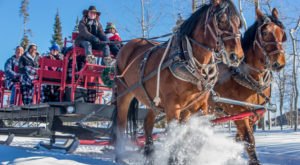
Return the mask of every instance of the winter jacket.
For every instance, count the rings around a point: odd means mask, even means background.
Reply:
[[[19,81],[19,72],[18,74],[15,70],[16,66],[17,68],[19,64],[19,58],[18,60],[14,54],[12,57],[11,57],[6,61],[4,71],[5,69],[5,79],[6,87],[9,89],[11,89],[14,84],[14,83]]]
[[[44,58],[46,58],[56,60],[63,60],[63,55],[62,54],[54,55],[53,55],[49,53],[48,55],[44,56]],[[45,67],[45,70],[58,71],[62,71],[62,68],[51,67],[47,67],[46,69]]]
[[[97,38],[102,41],[106,41],[108,40],[104,33],[103,28],[100,22],[96,20],[90,20],[86,18],[85,18],[81,20],[78,27],[79,31],[78,38],[77,36],[75,43],[77,44],[75,45],[80,45],[81,41],[88,41],[92,43],[96,40],[94,39]]]
[[[115,34],[111,33],[107,33],[106,36],[110,41],[122,41],[121,38],[118,33],[113,33]]]
[[[19,64],[19,71],[21,75],[21,84],[24,85],[32,85],[32,81],[36,79],[37,79],[37,70],[39,66],[38,60],[39,62],[39,57],[37,54],[34,59],[31,56],[27,51],[25,54],[20,57]]]

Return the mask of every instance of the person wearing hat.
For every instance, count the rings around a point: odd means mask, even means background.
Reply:
[[[59,88],[60,88],[59,86],[49,85],[42,85],[41,102],[54,102],[59,101],[60,92]],[[60,54],[60,46],[55,43],[49,48],[50,52],[48,55],[44,56],[44,58],[48,58],[54,60],[63,60],[63,56],[64,55]],[[62,68],[52,67],[48,67],[44,69],[46,70],[57,71],[62,71]]]
[[[110,41],[114,41],[121,42],[122,40],[118,32],[117,31],[116,27],[113,23],[109,22],[108,22],[106,26],[105,31],[106,36]],[[115,56],[118,54],[119,50],[121,47],[122,46],[121,43],[116,43],[112,44],[109,44],[110,49],[112,54]]]
[[[22,55],[23,55],[24,51],[23,47],[19,46],[18,45],[15,49],[15,54],[6,61],[5,64],[4,68],[5,74],[5,84],[7,89],[11,90],[10,103],[10,105],[14,105],[15,101],[14,102],[15,94],[15,83],[18,82],[19,82],[20,76],[20,75],[16,70],[19,64],[19,60]]]
[[[99,18],[101,14],[102,13],[98,12],[95,6],[90,6],[88,10],[84,10],[83,13],[83,17],[79,24],[78,28],[79,32],[78,36],[75,41],[76,45],[81,46],[85,48],[86,60],[87,62],[92,63],[96,63],[96,59],[93,55],[92,53],[92,49],[101,50],[103,51],[104,60],[106,65],[110,65],[110,64],[112,60],[110,56],[110,50],[108,45],[106,44],[102,44],[101,41],[109,41],[106,36],[103,30],[103,28],[100,22],[99,23]]]
[[[49,54],[45,56],[47,58],[57,60],[63,60],[63,55],[59,52],[61,51],[59,45],[58,45],[55,43],[49,48],[50,52]]]
[[[27,51],[20,57],[19,62],[19,69],[21,86],[22,100],[24,105],[27,105],[32,103],[33,99],[32,100],[33,94],[33,80],[36,80],[37,78],[37,70],[39,66],[38,59],[39,61],[39,55],[37,51],[37,45],[33,44],[30,44],[28,47]]]

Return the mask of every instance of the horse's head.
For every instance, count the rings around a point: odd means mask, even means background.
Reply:
[[[276,8],[275,7],[272,11],[272,15],[268,16],[264,15],[260,10],[257,10],[256,15],[257,13],[257,30],[255,36],[253,48],[254,48],[255,54],[260,55],[259,61],[263,66],[264,64],[265,68],[270,69],[274,71],[280,71],[285,65],[285,52],[282,43],[286,41],[287,39],[283,24],[279,21],[278,12]]]
[[[239,30],[242,26],[240,16],[238,12],[233,3],[229,0],[213,0],[211,8],[208,14],[205,27],[206,35],[212,37],[213,39],[212,43],[214,43],[215,47],[216,54],[220,61],[229,66],[234,66],[234,67],[238,66],[243,59],[244,55],[240,39],[240,32]]]
[[[238,66],[243,59],[244,55],[240,39],[240,34],[239,30],[242,26],[239,13],[231,0],[212,0],[210,4],[204,4],[184,22],[180,28],[180,32],[181,36],[186,36],[190,37],[193,45],[195,45],[194,53],[202,52],[202,56],[198,56],[199,61],[202,61],[203,63],[207,63],[207,57],[209,56],[204,54],[208,52],[219,61],[221,61],[229,66]]]

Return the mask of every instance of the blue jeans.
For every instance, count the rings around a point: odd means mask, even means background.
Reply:
[[[10,105],[14,105],[15,101],[14,103],[15,99],[14,101],[15,97],[15,85],[12,85],[11,90],[10,103]]]
[[[91,43],[92,42],[86,41],[81,41],[80,45],[85,49],[85,55],[92,55],[92,48],[97,49],[95,50],[99,50],[99,47],[102,47],[103,55],[105,57],[111,56],[110,55],[110,48],[107,44],[103,45],[99,44],[96,45]]]

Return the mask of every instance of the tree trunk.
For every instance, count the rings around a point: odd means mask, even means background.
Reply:
[[[262,119],[262,130],[265,131],[266,130],[265,127],[266,126],[265,117],[262,117],[261,121]]]
[[[198,0],[192,0],[192,12],[194,13],[197,9]]]
[[[290,104],[290,113],[289,117],[290,123],[291,128],[293,128],[293,123],[294,119],[293,121],[294,115],[293,110],[294,108],[293,107],[294,103],[293,105],[294,99],[294,91],[290,91],[293,93],[291,93]]]
[[[279,120],[280,123],[280,129],[283,130],[283,99],[284,99],[281,95],[280,98],[280,119],[279,117],[280,121]]]
[[[300,18],[299,16],[296,27],[290,30],[290,35],[292,40],[293,52],[293,78],[294,82],[293,89],[295,94],[294,99],[294,107],[295,115],[294,119],[295,119],[294,131],[297,131],[298,127],[298,106],[297,108],[298,101],[298,97],[299,93],[297,84],[297,60],[296,62],[297,56],[297,46],[296,44],[297,40],[295,36],[294,35],[295,32],[299,29],[300,25]]]
[[[242,0],[238,0],[239,6],[239,10],[242,20],[242,22],[244,27],[244,31],[248,30],[247,29],[247,23],[243,13],[242,2]]]
[[[145,20],[144,7],[144,0],[141,0],[141,18],[142,16],[141,21],[142,33],[142,37],[145,38],[146,36]]]
[[[260,9],[260,4],[259,0],[254,0],[255,8],[255,10],[258,9]],[[255,11],[255,12],[256,12],[257,11]]]
[[[271,130],[272,124],[271,115],[269,110],[268,113],[268,124],[269,122],[268,126],[268,130]]]
[[[279,100],[280,98],[279,102],[280,110],[280,115],[279,119],[280,125],[281,130],[283,130],[283,106],[284,102],[285,90],[285,84],[286,80],[285,71],[283,68],[283,71],[279,73],[279,96],[280,94]]]

